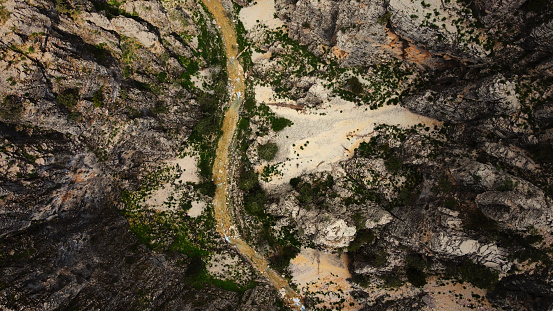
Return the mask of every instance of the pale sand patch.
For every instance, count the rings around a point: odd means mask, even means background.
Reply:
[[[379,124],[394,125],[405,128],[421,123],[430,127],[441,124],[436,120],[415,114],[399,106],[387,106],[374,110],[334,97],[318,108],[299,111],[285,107],[269,106],[276,115],[290,119],[294,124],[275,134],[271,139],[280,148],[272,163],[281,163],[279,170],[282,175],[273,177],[266,185],[279,185],[287,182],[292,178],[318,171],[326,171],[341,170],[336,164],[352,156],[356,147],[362,142],[370,140],[375,126]],[[275,101],[275,95],[269,87],[256,87],[256,99],[260,102],[270,103]],[[313,87],[311,92],[322,93],[320,97],[326,96],[323,89]],[[262,164],[255,168],[261,170]]]
[[[485,297],[487,292],[486,290],[474,287],[469,282],[460,283],[449,281],[441,281],[437,280],[437,277],[430,277],[427,279],[428,283],[424,286],[424,290],[427,295],[423,300],[427,305],[423,310],[441,310],[445,311],[466,310],[475,310],[487,311],[496,310]]]
[[[204,91],[206,91],[206,90],[203,85],[204,81],[208,81],[210,78],[212,74],[210,69],[208,67],[207,69],[203,69],[199,71],[196,75],[191,76],[190,80],[194,85],[196,87]]]
[[[349,260],[346,254],[339,255],[308,248],[302,248],[300,254],[290,261],[290,269],[292,277],[292,281],[297,285],[303,295],[307,292],[318,293],[314,295],[325,301],[325,305],[321,305],[317,307],[331,307],[330,303],[337,302],[344,298],[345,300],[340,310],[358,310],[360,307],[351,296],[349,292],[353,289],[346,279],[352,277],[347,268]]]
[[[421,310],[446,311],[465,311],[472,310],[489,311],[496,310],[485,297],[487,290],[476,288],[467,282],[459,283],[452,281],[439,280],[437,276],[431,276],[427,278],[427,284],[422,288],[417,288],[408,283],[392,289],[381,285],[382,281],[375,278],[375,283],[369,283],[367,287],[362,287],[363,291],[368,294],[367,300],[373,302],[379,299],[385,299],[382,301],[394,301],[419,295],[422,291],[425,295],[421,298],[425,305]],[[357,288],[361,288],[357,285],[353,286]]]
[[[270,58],[272,54],[270,51],[265,53],[261,53],[257,52],[255,51],[256,50],[252,51],[252,57],[251,55],[252,62],[257,62],[264,59],[270,59]]]
[[[275,102],[275,94],[271,87],[269,86],[262,86],[256,85],[255,88],[255,98],[257,102],[262,103],[271,103]]]
[[[285,24],[279,19],[274,17],[275,10],[274,5],[275,5],[274,0],[257,0],[255,4],[251,6],[240,9],[239,17],[244,26],[247,31],[251,31],[253,29],[258,25],[264,24],[265,25],[272,29],[279,27]]]
[[[177,181],[178,182],[182,181],[182,183],[191,182],[196,183],[200,181],[198,173],[197,166],[198,156],[185,156],[185,157],[172,160],[167,162],[170,165],[178,165],[183,171],[181,175]]]
[[[207,203],[203,201],[192,201],[191,204],[192,205],[190,209],[186,212],[188,216],[193,218],[201,216],[207,205]]]
[[[219,253],[215,253],[209,260],[207,267],[209,274],[218,279],[225,280],[230,280],[242,285],[247,284],[254,276],[248,265],[238,256],[235,253],[225,252]]]

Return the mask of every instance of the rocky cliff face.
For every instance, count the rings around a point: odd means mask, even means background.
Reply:
[[[369,110],[395,104],[436,120],[435,125],[377,126],[368,133],[348,132],[343,140],[367,138],[346,151],[348,158],[314,165],[328,168],[302,171],[282,184],[271,188],[270,180],[282,167],[265,165],[270,142],[289,137],[276,132],[290,125],[253,101],[246,101],[239,136],[236,159],[247,163],[237,168],[236,200],[241,232],[283,273],[302,247],[347,254],[354,308],[369,310],[409,310],[450,308],[448,304],[469,308],[517,310],[550,310],[553,303],[551,254],[553,211],[553,72],[553,9],[548,1],[532,0],[494,1],[329,1],[276,0],[276,15],[284,22],[286,30],[255,27],[241,33],[256,53],[245,61],[250,81],[271,85],[276,95],[269,103],[303,111],[310,119],[332,113],[325,105],[343,105],[345,99]],[[0,306],[9,309],[214,309],[264,310],[279,309],[278,294],[247,270],[247,264],[216,235],[210,209],[210,152],[217,128],[227,80],[215,27],[198,2],[26,1],[0,0]],[[198,163],[190,179],[167,176],[185,168],[166,165],[179,155]],[[302,132],[316,137],[323,129],[315,118]],[[306,136],[301,136],[303,146],[287,146],[297,158],[309,146]],[[288,162],[282,149],[271,156]],[[317,305],[314,293],[305,302]],[[317,152],[332,152],[325,144]]]
[[[201,119],[205,123],[205,110],[201,108],[223,69],[221,63],[205,43],[198,43],[198,37],[214,36],[215,30],[206,20],[204,10],[196,2],[168,3],[140,1],[123,3],[96,1],[39,1],[29,2],[8,0],[0,3],[0,237],[0,310],[127,309],[216,309],[236,307],[246,310],[275,308],[276,291],[267,285],[252,283],[244,288],[228,287],[204,278],[207,260],[175,248],[155,251],[145,246],[144,228],[129,221],[121,195],[140,188],[146,178],[185,149],[188,138]],[[237,256],[222,243],[220,248]]]
[[[353,158],[340,163],[345,175],[333,173],[335,184],[327,190],[346,200],[336,203],[327,198],[318,211],[334,224],[338,218],[346,220],[342,233],[349,226],[356,226],[356,235],[347,241],[352,258],[351,271],[362,288],[370,283],[383,282],[384,286],[405,281],[416,284],[421,271],[426,274],[428,282],[433,282],[429,275],[453,275],[478,287],[487,288],[487,302],[500,309],[548,310],[553,305],[550,253],[552,214],[552,168],[549,154],[552,150],[550,110],[552,91],[550,40],[551,4],[543,1],[277,1],[278,16],[287,22],[289,37],[305,45],[311,52],[327,62],[336,61],[343,67],[370,68],[397,58],[419,74],[421,79],[415,87],[399,96],[399,104],[415,112],[445,122],[441,130],[421,129],[399,130],[383,126],[369,142],[360,144]],[[324,247],[331,247],[317,240],[318,234],[323,234],[321,219],[313,217],[306,223],[301,214],[303,191],[300,183],[291,194],[299,198],[299,213],[292,215],[307,238]],[[425,289],[405,295],[413,297],[409,308],[398,298],[389,298],[392,308],[419,309],[417,302],[432,308],[441,297],[426,287],[419,285]],[[366,301],[370,309],[385,305],[373,293]],[[298,209],[287,200],[280,214]],[[373,84],[364,77],[360,80],[365,92]],[[353,91],[351,82],[345,89]],[[469,275],[468,270],[482,276]]]

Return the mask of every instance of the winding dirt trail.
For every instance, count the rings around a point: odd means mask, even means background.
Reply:
[[[234,226],[232,217],[229,209],[230,205],[228,198],[228,182],[231,177],[227,171],[233,138],[237,125],[239,108],[244,95],[245,87],[243,70],[237,59],[238,49],[236,32],[233,25],[229,19],[225,10],[219,0],[202,0],[219,25],[225,47],[225,51],[227,58],[227,70],[232,86],[231,102],[225,114],[222,129],[223,133],[218,143],[215,162],[213,168],[213,179],[217,186],[214,201],[215,217],[217,221],[217,231],[230,243],[265,277],[279,290],[285,302],[293,309],[304,310],[301,297],[290,287],[286,279],[270,268],[266,259],[259,254],[242,239]]]

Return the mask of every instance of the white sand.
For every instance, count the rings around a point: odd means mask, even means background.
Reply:
[[[207,205],[207,203],[203,201],[192,201],[191,203],[192,207],[187,211],[187,214],[188,216],[193,218],[201,216]]]
[[[293,282],[297,285],[303,295],[308,291],[312,293],[317,292],[316,296],[328,303],[335,302],[345,299],[344,303],[340,310],[357,310],[361,307],[356,304],[353,298],[349,293],[352,289],[351,285],[345,279],[352,277],[347,268],[349,261],[345,254],[339,255],[320,251],[308,248],[302,248],[301,252],[290,263],[290,269]],[[328,304],[327,307],[332,307]],[[324,307],[322,305],[317,307]]]
[[[196,156],[185,156],[185,157],[172,160],[167,163],[170,165],[177,165],[183,170],[182,174],[177,181],[178,182],[182,181],[182,183],[191,182],[196,183],[200,181],[197,169],[197,165],[198,157]]]
[[[341,168],[336,167],[337,163],[352,156],[356,147],[363,141],[368,141],[372,135],[374,127],[379,124],[397,125],[401,127],[408,127],[421,123],[429,126],[438,125],[438,121],[415,114],[399,106],[385,106],[375,111],[338,98],[332,98],[320,108],[300,111],[284,107],[269,106],[275,114],[291,120],[294,124],[278,133],[271,139],[278,145],[279,150],[273,162],[283,163],[280,170],[282,176],[276,176],[266,185],[277,185],[289,182],[291,178],[316,171],[330,171]],[[274,95],[269,87],[256,87],[256,99],[261,102],[275,102]],[[324,91],[315,89],[317,92],[324,93]],[[324,98],[325,94],[317,94]]]
[[[247,31],[251,31],[256,26],[259,24],[263,24],[267,26],[272,29],[280,27],[285,24],[279,19],[274,17],[275,10],[274,5],[275,5],[274,0],[257,0],[255,5],[249,6],[240,10],[239,17],[244,26]]]

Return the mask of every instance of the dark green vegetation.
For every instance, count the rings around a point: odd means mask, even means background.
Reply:
[[[103,106],[104,97],[103,92],[103,87],[100,88],[100,89],[95,92],[94,92],[92,100],[93,100],[94,106],[98,108]]]
[[[245,97],[243,105],[244,107],[244,114],[238,126],[244,128],[250,126],[250,122],[255,122],[257,129],[256,136],[264,136],[268,134],[270,130],[277,132],[282,130],[287,127],[293,125],[292,121],[282,117],[278,117],[270,110],[269,106],[263,104],[259,104],[252,98]]]
[[[122,191],[121,197],[126,206],[123,214],[129,220],[130,229],[137,238],[151,249],[157,252],[177,252],[185,255],[192,260],[186,273],[186,278],[194,288],[200,289],[209,285],[219,287],[226,290],[243,293],[248,289],[253,287],[256,283],[241,284],[231,281],[219,280],[209,275],[206,269],[205,264],[209,257],[219,249],[220,238],[215,229],[216,225],[212,207],[208,207],[201,216],[193,218],[185,214],[190,207],[191,198],[186,195],[194,185],[183,185],[175,184],[174,180],[183,172],[175,168],[167,167],[148,176],[144,181],[141,187],[135,192]],[[173,186],[183,190],[183,197],[178,200],[169,198],[165,205],[178,207],[177,212],[157,212],[149,209],[143,205],[144,199],[167,182],[173,183]]]
[[[405,178],[404,182],[395,182],[389,186],[398,195],[392,199],[384,198],[382,195],[378,194],[378,190],[381,185],[379,181],[373,177],[375,172],[369,171],[359,175],[357,173],[348,175],[350,182],[350,186],[355,195],[345,200],[346,204],[360,203],[371,201],[384,205],[385,208],[389,210],[397,206],[406,206],[415,203],[418,196],[423,178],[419,168],[415,165],[409,164],[404,164],[402,159],[410,155],[406,155],[401,152],[401,147],[389,147],[398,142],[400,146],[411,135],[417,134],[420,129],[423,129],[422,124],[408,129],[403,129],[393,126],[378,125],[374,130],[380,133],[372,137],[369,142],[362,142],[355,151],[356,158],[377,159],[379,158],[384,160],[384,165],[389,174],[392,181],[400,180],[396,178]],[[437,139],[431,133],[424,137],[426,143],[437,149],[442,145],[441,141]],[[353,167],[358,168],[360,164],[357,164]]]
[[[56,98],[58,104],[70,111],[77,105],[79,98],[79,93],[77,89],[68,89],[58,94]]]
[[[407,280],[412,284],[417,287],[423,287],[427,283],[426,279],[426,275],[424,271],[427,265],[424,259],[419,255],[410,255],[406,257],[406,272]]]
[[[241,228],[246,235],[246,238],[253,238],[257,240],[257,244],[261,246],[265,245],[271,248],[269,260],[272,267],[278,271],[285,272],[289,262],[293,258],[299,253],[301,244],[290,227],[283,227],[280,232],[277,232],[271,227],[275,225],[276,218],[266,212],[266,206],[273,201],[260,186],[257,175],[252,169],[247,169],[241,173],[239,180],[239,187],[244,193],[244,210],[254,221],[254,227],[247,229],[252,231],[245,232],[246,228]]]
[[[378,23],[382,25],[386,25],[392,16],[392,13],[388,11],[377,19]]]
[[[475,263],[469,259],[465,259],[458,264],[452,263],[448,263],[446,267],[446,271],[445,278],[455,278],[459,281],[464,281],[468,282],[477,287],[484,289],[493,290],[494,287],[498,280],[498,272],[492,270],[480,264]]]
[[[370,109],[376,109],[390,104],[397,105],[403,97],[407,96],[411,91],[415,90],[422,81],[414,71],[404,63],[398,62],[391,62],[382,64],[373,65],[367,68],[356,68],[355,73],[363,77],[368,83],[361,83],[357,77],[350,77],[343,83],[334,89],[334,93],[345,99],[356,103],[359,105],[368,105]]]
[[[296,197],[303,208],[309,209],[313,208],[327,210],[330,208],[328,198],[336,197],[336,193],[333,191],[334,179],[331,174],[318,178],[314,176],[309,176],[312,178],[312,182],[305,180],[305,181],[298,178],[294,178],[290,180],[290,183],[294,188],[298,194]]]
[[[225,69],[226,61],[222,40],[219,36],[213,36],[209,30],[207,24],[207,19],[201,14],[198,13],[194,15],[197,23],[200,27],[201,33],[198,39],[200,46],[202,58],[207,62],[207,65],[220,68],[217,76],[213,77],[212,83],[208,86],[213,92],[204,92],[196,90],[198,96],[197,101],[200,107],[201,115],[192,132],[187,142],[188,145],[192,146],[199,154],[198,166],[200,175],[203,180],[198,186],[199,192],[205,195],[213,196],[215,192],[215,185],[211,180],[213,175],[212,170],[218,139],[221,133],[220,129],[222,124],[223,116],[220,106],[228,100],[228,95],[226,89],[227,73]],[[180,60],[187,65],[187,79],[190,79],[190,74],[198,70],[197,64]]]
[[[0,107],[0,117],[8,121],[14,121],[19,119],[21,114],[24,110],[22,103],[19,102],[19,98],[13,95],[9,95],[4,98]]]
[[[352,77],[346,80],[346,84],[350,91],[356,95],[360,95],[363,91],[364,89],[363,85],[359,80],[357,77]]]
[[[10,12],[6,10],[4,6],[0,4],[0,25],[3,25],[7,20],[11,14]]]
[[[348,251],[350,252],[354,252],[359,250],[363,245],[370,243],[374,241],[375,237],[374,233],[370,230],[366,229],[362,229],[362,230],[357,231],[355,239],[352,241],[348,247]]]
[[[282,117],[272,117],[270,118],[271,126],[272,130],[276,132],[280,131],[287,127],[292,125],[293,124],[292,121]]]

